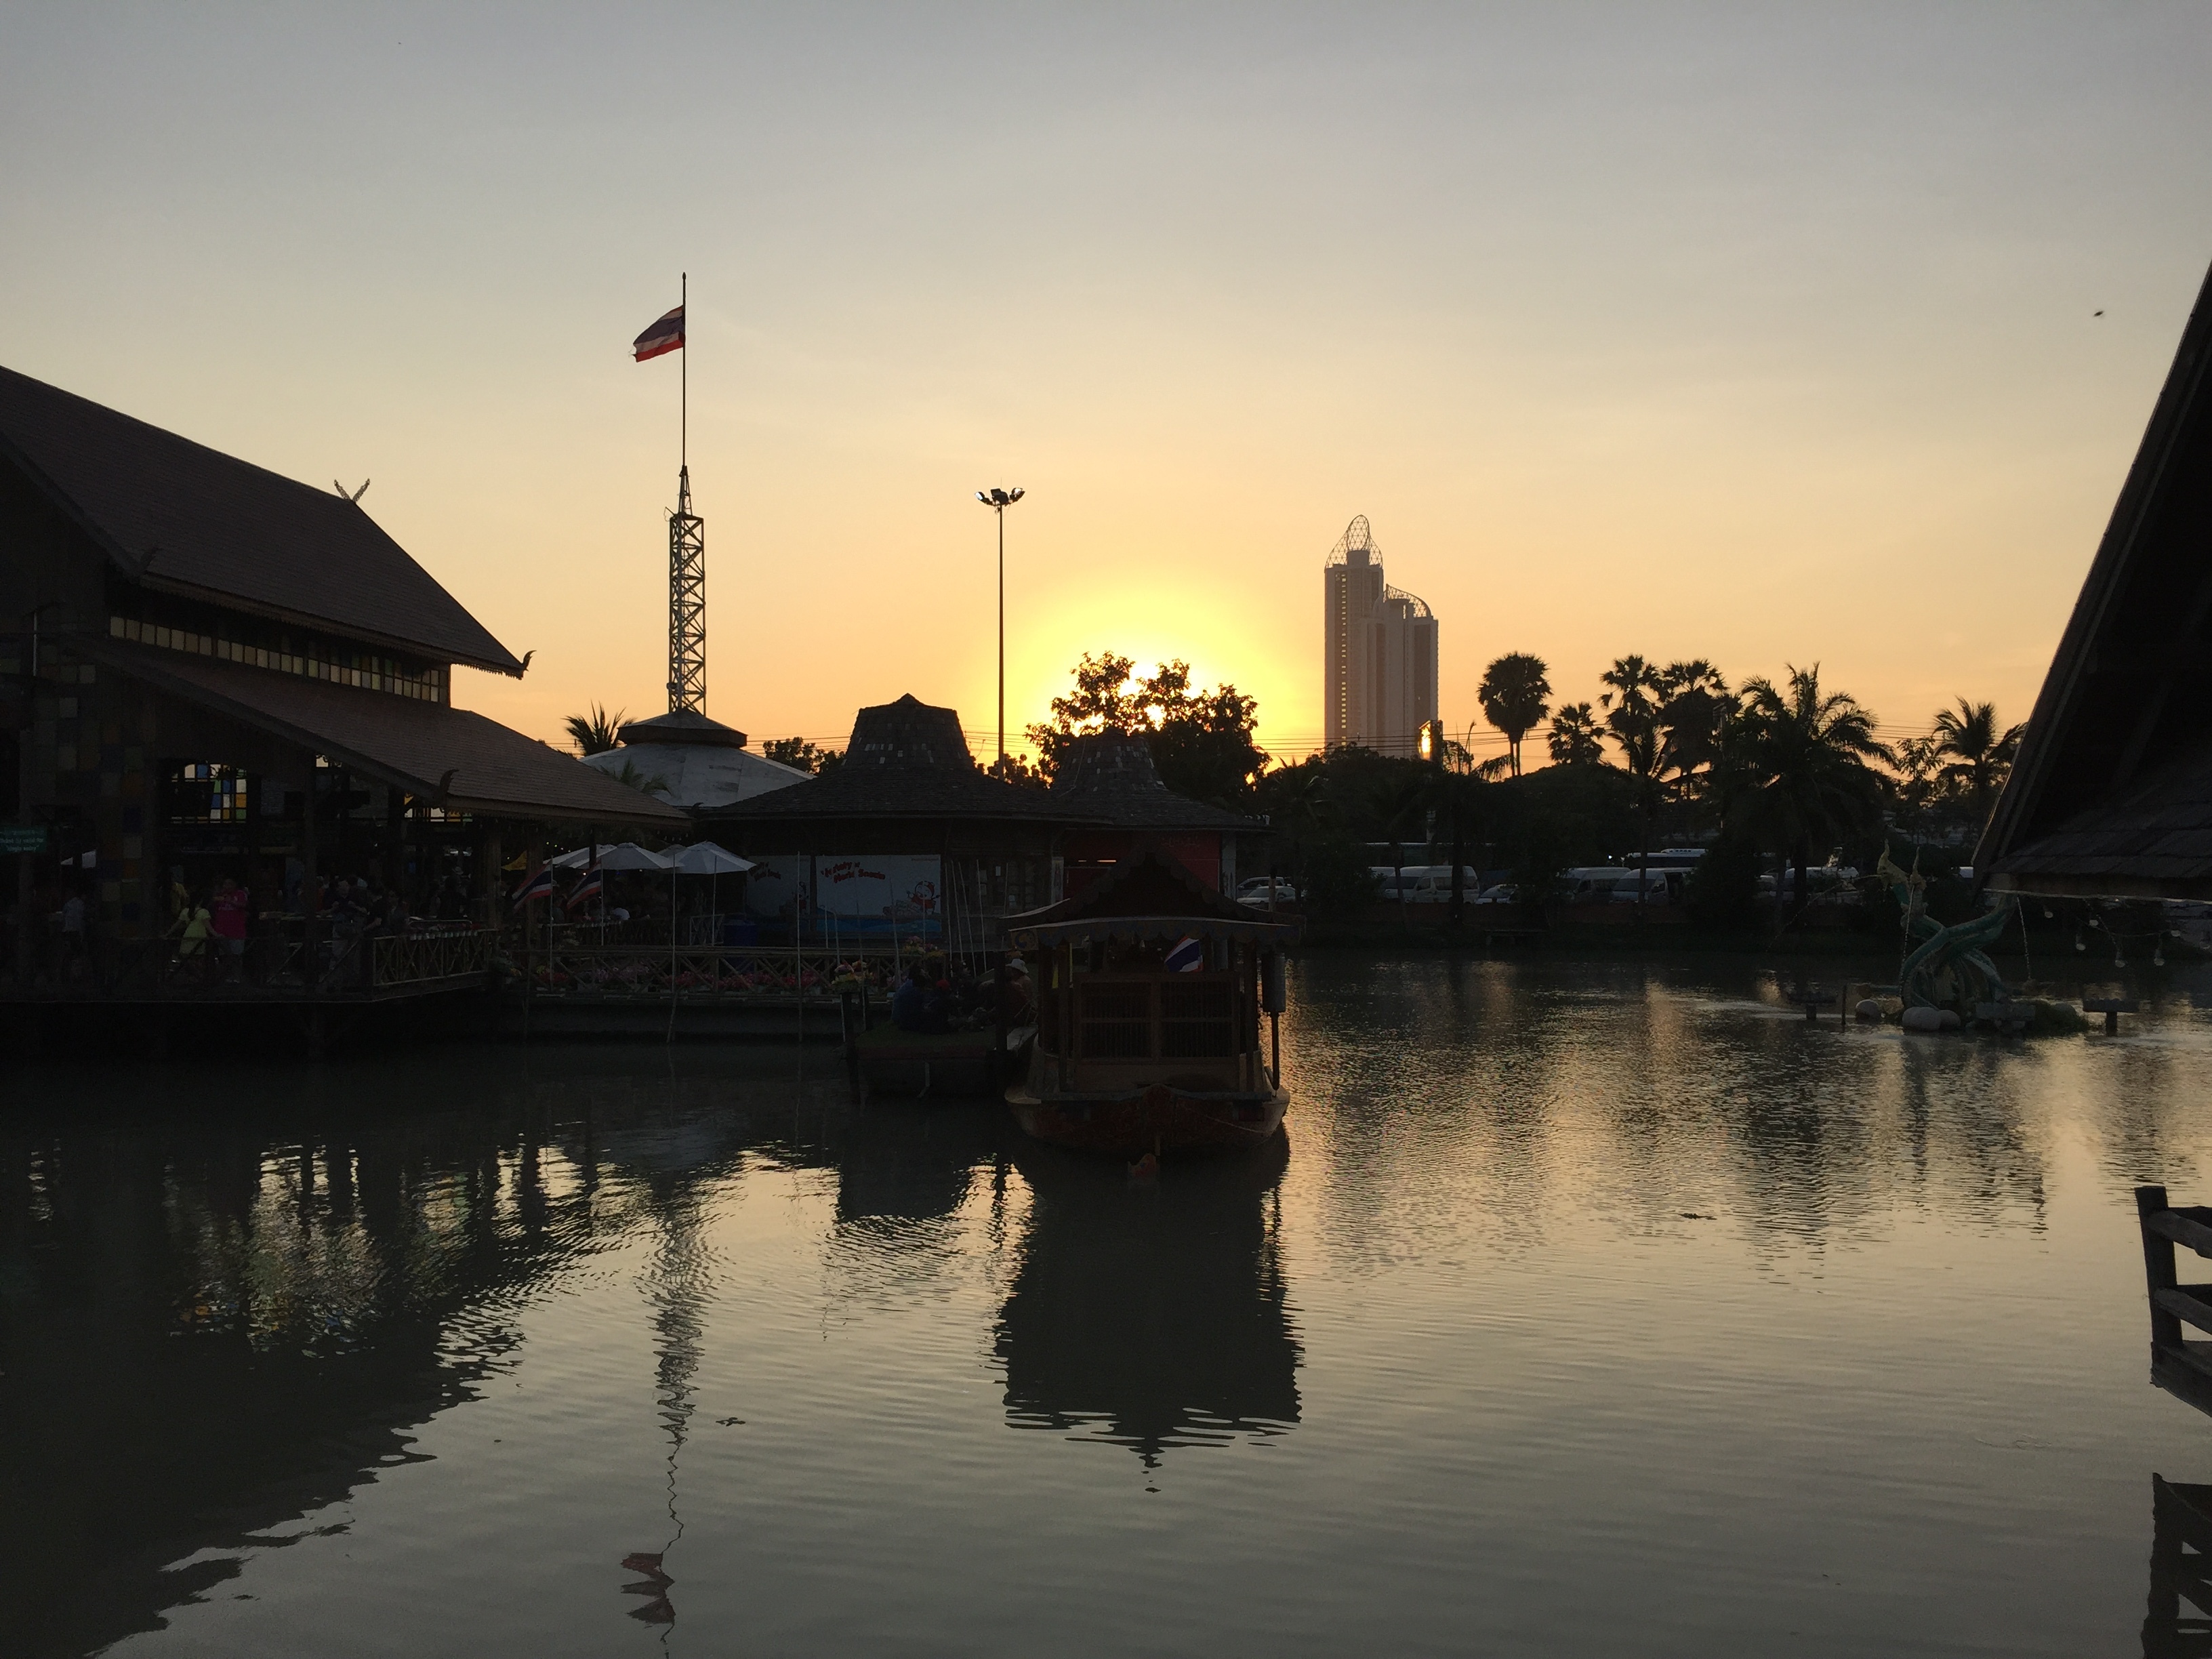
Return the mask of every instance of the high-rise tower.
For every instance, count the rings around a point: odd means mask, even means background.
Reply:
[[[1437,622],[1424,600],[1388,585],[1367,520],[1358,515],[1329,553],[1324,564],[1324,742],[1328,748],[1352,743],[1394,755],[1415,755],[1421,726],[1438,716]]]

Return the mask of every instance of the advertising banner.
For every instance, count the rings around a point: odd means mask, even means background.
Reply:
[[[898,932],[908,936],[937,937],[941,924],[941,860],[936,855],[779,857],[772,855],[755,859],[756,867],[747,877],[744,910],[757,920],[788,925],[796,913],[808,937]]]
[[[895,927],[902,933],[935,936],[941,919],[941,860],[936,855],[900,855],[883,857],[818,857],[813,860],[813,902],[819,914],[841,931],[889,931]]]

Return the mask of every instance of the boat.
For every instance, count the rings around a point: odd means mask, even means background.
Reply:
[[[1297,938],[1296,923],[1268,921],[1206,885],[1156,849],[1146,848],[1078,896],[1008,919],[1009,941],[1030,964],[1038,1012],[1025,1069],[1005,1096],[1023,1130],[1040,1141],[1133,1158],[1177,1151],[1261,1147],[1279,1133],[1290,1097],[1281,1083],[1279,1019],[1285,1005],[1284,950]]]

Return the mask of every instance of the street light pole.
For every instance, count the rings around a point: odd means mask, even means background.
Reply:
[[[1006,508],[1022,499],[1026,491],[1018,487],[1012,489],[994,488],[988,491],[977,490],[975,498],[994,510],[997,519],[998,562],[998,759],[1002,768],[1006,757],[1005,696],[1006,652],[1005,647],[1004,515]]]

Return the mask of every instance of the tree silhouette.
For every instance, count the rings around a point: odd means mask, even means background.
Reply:
[[[1544,720],[1547,713],[1550,691],[1547,665],[1534,654],[1511,652],[1490,662],[1477,689],[1478,700],[1486,720],[1507,737],[1511,775],[1521,775],[1521,746],[1525,733]]]
[[[1589,702],[1565,705],[1553,714],[1547,741],[1550,757],[1556,765],[1591,765],[1603,763],[1602,732]]]
[[[1848,693],[1823,691],[1817,663],[1807,670],[1789,667],[1786,688],[1759,678],[1746,684],[1737,742],[1732,744],[1731,812],[1735,821],[1789,858],[1794,866],[1796,897],[1802,907],[1808,894],[1808,860],[1813,842],[1869,830],[1878,823],[1885,784],[1870,763],[1896,763],[1893,752],[1875,738],[1872,716]]]
[[[580,753],[586,756],[611,750],[617,746],[619,732],[626,714],[619,711],[611,716],[596,702],[592,702],[588,714],[573,714],[566,718],[565,728]]]
[[[2017,725],[1999,732],[1993,702],[1972,702],[1961,696],[1955,708],[1937,712],[1928,750],[1941,780],[1965,799],[1977,830],[1985,824],[2016,755],[2023,728]]]

